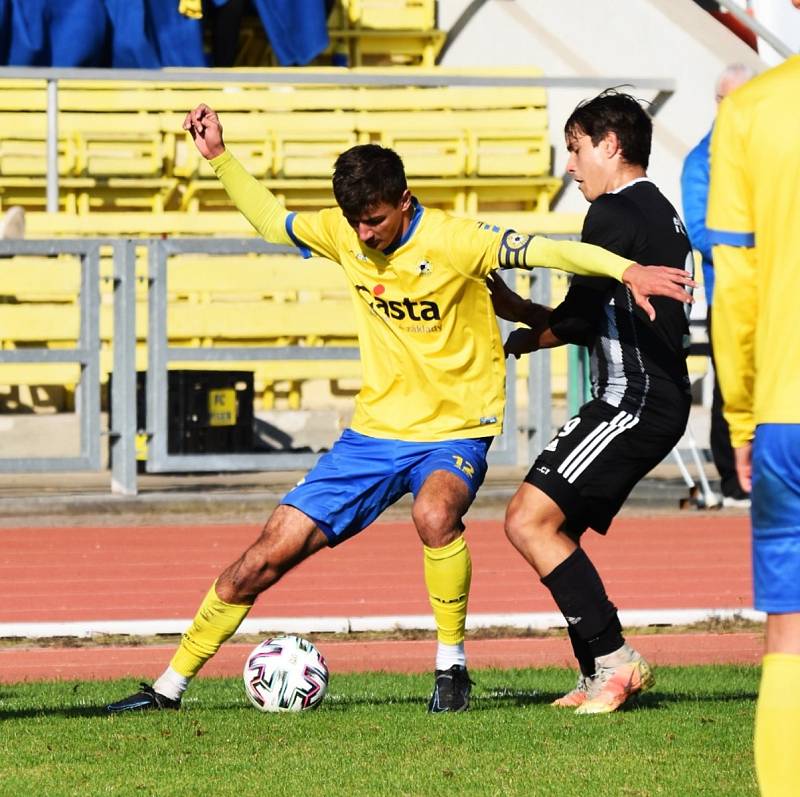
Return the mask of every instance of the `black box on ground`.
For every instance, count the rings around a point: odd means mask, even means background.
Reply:
[[[168,411],[167,450],[169,454],[228,453],[248,453],[254,451],[254,379],[251,371],[168,370]],[[146,372],[136,372],[137,460],[146,461],[147,455]]]

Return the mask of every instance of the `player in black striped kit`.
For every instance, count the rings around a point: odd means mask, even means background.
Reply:
[[[564,425],[539,456],[506,511],[506,533],[512,543],[533,566],[567,620],[569,635],[581,670],[576,688],[553,704],[573,708],[582,715],[614,711],[630,697],[654,683],[649,666],[624,640],[616,608],[608,597],[599,574],[579,544],[587,527],[604,534],[635,484],[668,454],[683,434],[689,414],[690,394],[686,362],[689,335],[687,314],[678,300],[654,299],[656,318],[652,321],[637,308],[626,288],[603,278],[575,277],[563,302],[553,310],[526,301],[493,279],[493,294],[498,315],[530,326],[511,333],[505,352],[513,355],[569,343],[590,347],[593,398]],[[639,262],[659,262],[693,271],[691,247],[677,211],[646,176],[652,136],[652,120],[633,97],[611,90],[577,107],[564,126],[569,155],[568,169],[590,205],[581,238]]]

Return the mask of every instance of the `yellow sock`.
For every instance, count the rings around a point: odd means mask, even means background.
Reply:
[[[756,712],[755,735],[755,756],[756,770],[762,797],[795,797],[800,794],[800,768],[797,763],[797,755],[800,748],[800,694],[797,687],[800,682],[800,655],[775,653],[764,655],[762,663],[762,675]]]
[[[438,632],[438,642],[453,645],[461,643],[464,639],[468,600],[471,577],[471,559],[463,534],[446,546],[439,548],[430,548],[424,545],[424,575]]]
[[[175,671],[188,678],[194,677],[208,659],[214,655],[222,644],[235,632],[250,610],[252,605],[237,605],[224,602],[217,595],[215,582],[207,593],[196,614],[191,626],[183,635],[178,649],[169,664]]]

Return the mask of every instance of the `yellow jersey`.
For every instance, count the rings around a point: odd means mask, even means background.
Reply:
[[[410,226],[398,243],[383,252],[364,246],[339,209],[292,215],[286,222],[294,241],[313,253],[340,262],[348,281],[355,304],[364,383],[357,399],[352,428],[362,434],[416,441],[432,441],[463,437],[494,436],[502,430],[505,372],[502,341],[485,278],[497,266],[501,230],[415,204]]]
[[[316,212],[288,213],[263,184],[258,183],[228,151],[209,161],[235,204],[267,241],[297,245],[304,256],[318,255],[340,264],[347,279],[355,307],[362,367],[362,387],[357,397],[352,429],[373,437],[423,442],[498,435],[502,430],[505,395],[505,358],[500,334],[485,278],[494,268],[546,266],[583,274],[620,278],[631,261],[592,245],[525,235],[415,204],[409,226],[399,241],[382,252],[365,246],[337,207]]]
[[[762,423],[800,423],[800,329],[796,315],[800,284],[800,104],[800,56],[795,56],[743,85],[721,103],[712,138],[710,192],[707,218],[716,278],[712,327],[715,359],[734,447],[743,445],[753,438],[755,426]]]

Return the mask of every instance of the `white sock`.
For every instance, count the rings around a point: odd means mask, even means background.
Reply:
[[[154,682],[153,687],[154,691],[172,700],[178,700],[187,689],[190,679],[182,675],[169,666],[160,677]]]
[[[435,666],[436,670],[446,670],[455,665],[466,666],[466,659],[463,640],[461,643],[453,645],[446,644],[438,642]]]
[[[595,658],[597,666],[604,667],[616,667],[631,661],[637,656],[636,651],[628,645],[625,644],[614,652],[601,656]]]

